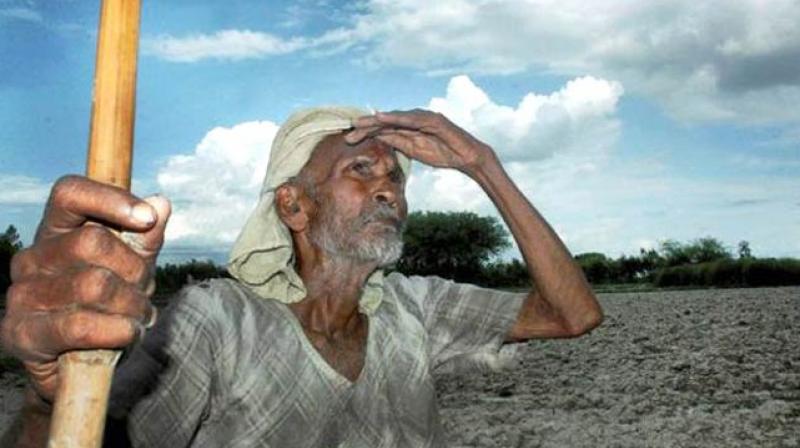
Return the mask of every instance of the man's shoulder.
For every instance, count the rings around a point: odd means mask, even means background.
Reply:
[[[423,276],[415,275],[407,276],[398,272],[392,272],[385,277],[385,288],[393,292],[399,297],[413,297],[419,300],[428,296],[438,295],[447,290],[460,285],[452,280],[447,279],[437,276]]]
[[[424,289],[435,288],[452,284],[454,284],[454,281],[433,275],[424,276],[416,275],[406,275],[396,271],[390,273],[385,276],[385,285],[390,288],[401,288]]]
[[[247,288],[235,279],[210,279],[184,286],[170,302],[170,306],[195,310],[205,313],[211,313],[231,308],[246,306],[251,301],[248,297]]]
[[[247,319],[262,319],[276,314],[275,310],[270,309],[276,306],[275,301],[260,298],[242,283],[234,279],[210,279],[184,287],[170,303],[170,313],[176,314],[179,319],[192,319],[208,325],[219,325],[223,327],[239,326]]]
[[[415,275],[407,276],[401,273],[393,272],[386,276],[384,282],[385,300],[394,301],[400,307],[410,312],[420,318],[424,315],[425,309],[429,307],[432,301],[441,296],[455,282],[436,276],[421,276]]]

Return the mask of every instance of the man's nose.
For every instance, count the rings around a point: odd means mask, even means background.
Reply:
[[[376,192],[374,196],[375,201],[384,205],[389,206],[393,208],[396,207],[396,194],[388,189],[384,189]]]
[[[393,208],[397,207],[398,192],[396,186],[391,182],[384,180],[377,187],[373,195],[374,200],[379,203]]]

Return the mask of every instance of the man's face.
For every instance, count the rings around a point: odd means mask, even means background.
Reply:
[[[317,206],[310,224],[310,238],[319,248],[332,255],[360,262],[374,262],[381,266],[389,265],[397,260],[402,252],[402,232],[407,215],[407,205],[404,193],[405,177],[397,161],[395,151],[383,143],[373,139],[367,139],[356,145],[347,145],[340,133],[326,138],[317,146],[308,167],[312,171],[316,186],[311,194]]]

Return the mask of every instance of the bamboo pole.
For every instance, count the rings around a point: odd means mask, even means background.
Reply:
[[[90,134],[86,174],[92,179],[127,189],[130,187],[135,101],[135,96],[140,7],[140,0],[102,0],[98,37]],[[82,350],[65,353],[59,357],[59,385],[56,395],[48,445],[52,448],[99,448],[102,443],[109,394],[114,368],[121,352],[113,350]]]

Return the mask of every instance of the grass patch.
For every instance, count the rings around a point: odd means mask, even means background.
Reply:
[[[623,283],[619,284],[604,284],[592,285],[593,291],[597,293],[622,293],[645,292],[655,292],[664,290],[664,288],[659,288],[650,283]]]

